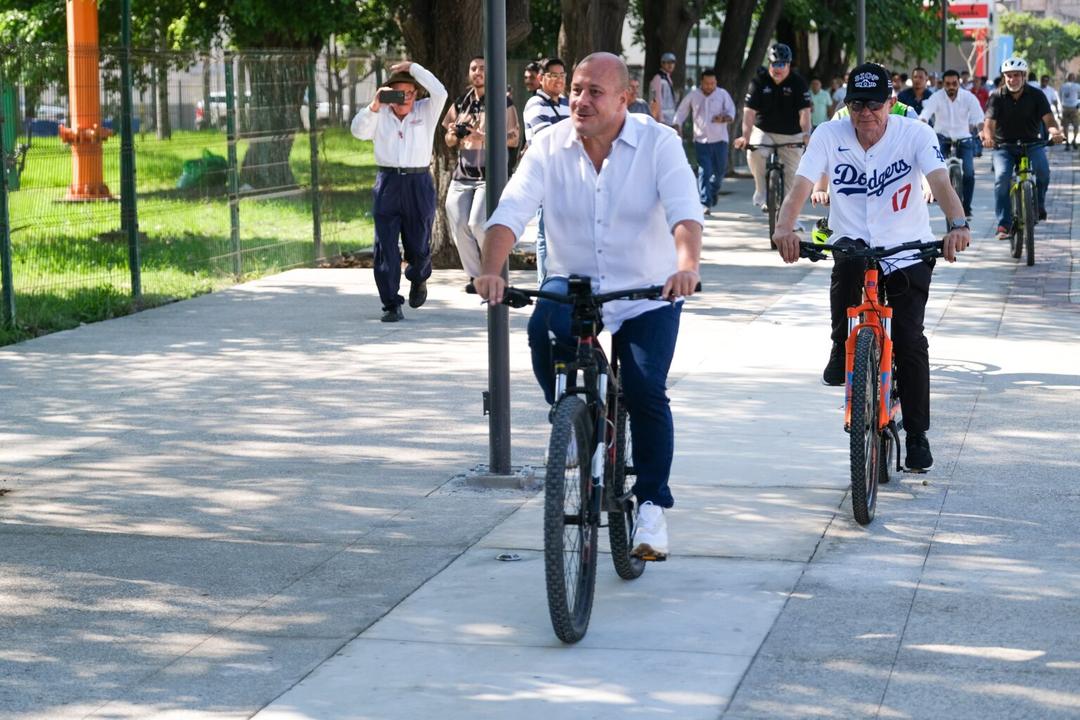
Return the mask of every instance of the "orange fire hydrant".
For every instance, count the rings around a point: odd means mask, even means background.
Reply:
[[[72,146],[73,178],[66,197],[70,201],[110,200],[114,199],[104,181],[102,162],[103,156],[102,143],[113,134],[111,130],[101,127],[98,8],[97,0],[67,0],[68,79],[69,83],[69,120],[71,127],[60,126],[59,134],[62,141]]]

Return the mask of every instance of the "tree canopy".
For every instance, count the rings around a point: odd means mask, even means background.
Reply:
[[[1001,21],[1003,31],[1014,36],[1014,44],[1015,52],[1027,60],[1032,70],[1040,74],[1054,75],[1063,70],[1068,62],[1080,54],[1080,25],[1070,23],[1066,25],[1055,19],[1047,18],[1038,18],[1026,13],[1005,13]]]

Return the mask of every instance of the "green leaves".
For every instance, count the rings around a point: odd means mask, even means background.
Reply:
[[[1073,24],[1066,25],[1055,19],[1035,17],[1026,13],[1006,13],[1002,16],[1001,23],[1003,32],[1014,36],[1015,53],[1027,60],[1032,70],[1040,75],[1044,74],[1055,75],[1065,63],[1080,54],[1080,26]]]

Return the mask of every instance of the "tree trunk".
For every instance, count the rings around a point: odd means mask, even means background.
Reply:
[[[358,77],[357,66],[358,60],[353,57],[348,58],[347,73],[348,90],[347,97],[348,106],[347,110],[344,114],[344,125],[349,126],[352,117],[358,112],[357,104],[356,87],[358,81]]]
[[[201,130],[209,128],[211,123],[211,69],[212,59],[210,54],[204,54],[202,57],[202,91],[203,113],[201,126],[197,129]]]
[[[451,102],[467,81],[470,58],[484,51],[483,22],[484,16],[482,0],[410,0],[406,12],[398,15],[397,20],[410,58],[431,71],[448,89]],[[443,133],[436,128],[435,133],[432,168],[437,196],[436,213],[431,239],[432,259],[437,268],[459,268],[460,263],[445,213],[445,200],[456,158],[443,139]],[[528,0],[510,0],[507,4],[507,47],[513,46],[529,33]],[[432,32],[431,28],[439,28],[439,32]]]
[[[295,187],[296,183],[289,162],[304,93],[308,86],[308,55],[290,54],[250,55],[246,57],[251,79],[251,112],[248,119],[247,134],[250,140],[241,165],[240,182],[253,188],[281,190]],[[245,92],[238,92],[238,103],[249,104]]]
[[[156,137],[160,140],[171,139],[171,127],[169,111],[168,66],[167,60],[158,56],[155,60],[156,92]]]
[[[688,0],[684,2],[673,0],[644,0],[642,4],[642,23],[645,46],[644,80],[647,84],[660,68],[660,56],[666,52],[673,52],[678,60],[671,80],[678,96],[681,91],[685,84],[686,74],[685,59],[690,31],[696,26],[700,18],[705,4],[705,0]]]
[[[627,11],[628,4],[627,0],[561,0],[561,14],[562,18],[558,43],[558,55],[566,63],[568,69],[573,69],[574,65],[590,53],[604,51],[618,55],[622,53],[621,40],[621,32]]]

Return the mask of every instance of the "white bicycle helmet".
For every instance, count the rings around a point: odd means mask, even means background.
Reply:
[[[1003,61],[1001,67],[1001,71],[1003,74],[1007,72],[1019,71],[1027,73],[1029,68],[1027,62],[1022,58],[1014,56]]]

